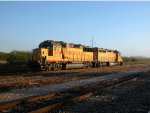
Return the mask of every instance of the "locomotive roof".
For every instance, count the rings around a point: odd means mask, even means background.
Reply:
[[[78,48],[83,47],[83,50],[86,51],[92,52],[92,51],[96,52],[97,51],[105,51],[114,52],[120,54],[120,52],[116,50],[107,49],[95,47],[86,46],[84,45],[71,43],[67,43],[62,41],[56,41],[50,40],[46,40],[44,41],[39,44],[39,48],[48,48],[52,46],[52,45],[56,45],[64,47],[73,47]]]
[[[65,42],[61,41],[55,41],[51,40],[47,40],[45,41],[44,41],[39,44],[39,48],[53,46],[51,45],[56,45],[65,46],[67,44]]]
[[[84,47],[84,45],[71,43],[67,43],[62,41],[55,41],[51,40],[48,40],[44,41],[39,44],[39,48],[45,47],[43,48],[47,47],[46,48],[53,45],[59,45],[63,47],[75,47],[79,48],[80,47]]]
[[[117,50],[113,50],[109,49],[99,48],[99,52],[101,49],[101,51],[114,52],[120,54],[122,54]]]

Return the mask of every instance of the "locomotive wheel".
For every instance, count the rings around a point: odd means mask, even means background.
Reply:
[[[89,66],[87,67],[91,68],[93,65],[90,61],[89,63]]]
[[[46,71],[46,67],[45,66],[41,66],[41,71]]]
[[[59,63],[58,66],[58,70],[62,70],[62,64]]]
[[[107,62],[107,66],[110,66],[110,64],[111,63]]]
[[[55,63],[50,64],[52,65],[51,70],[54,71],[55,69]]]
[[[120,62],[120,66],[124,65],[123,64],[123,62]]]
[[[63,63],[62,66],[62,70],[65,70],[66,68],[66,64]]]
[[[102,67],[102,63],[100,61],[99,66],[100,67]]]
[[[48,64],[47,67],[47,71],[50,71],[52,68],[52,64]]]
[[[85,65],[84,64],[83,69],[86,69],[88,67]]]
[[[62,69],[62,65],[60,63],[56,63],[55,66],[54,70],[61,70]]]
[[[92,62],[92,68],[95,68],[95,62]]]
[[[88,62],[84,64],[86,65],[85,68],[89,68],[89,63]]]
[[[96,66],[97,68],[100,67],[100,63],[98,62],[96,62]]]

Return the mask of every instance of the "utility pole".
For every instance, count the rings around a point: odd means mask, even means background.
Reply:
[[[93,39],[93,35],[92,37],[92,41],[91,39],[92,43],[92,48],[93,46],[94,40]]]

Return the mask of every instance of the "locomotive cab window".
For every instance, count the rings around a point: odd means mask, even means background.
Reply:
[[[51,56],[53,56],[53,50],[51,49],[48,50],[48,55]]]

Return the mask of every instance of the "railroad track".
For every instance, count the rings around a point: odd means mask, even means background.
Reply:
[[[111,87],[115,85],[121,84],[134,79],[138,79],[142,77],[145,73],[146,72],[142,72],[140,73],[136,73],[129,76],[126,76],[122,78],[118,78],[111,80],[107,80],[99,83],[91,84],[87,86],[78,87],[74,89],[69,89],[71,90],[64,91],[57,93],[53,93],[46,95],[35,97],[30,98],[22,100],[16,101],[17,102],[6,103],[0,106],[1,112],[26,112],[35,113],[39,112],[42,113],[50,111],[58,107],[67,103],[73,102],[76,101],[80,101],[84,99],[92,96],[100,92],[102,92],[107,88]]]
[[[37,86],[37,87],[43,85],[49,85],[59,83],[58,80],[56,82],[52,81],[51,82],[49,78],[49,81],[47,78],[47,82],[43,77],[43,79],[42,78],[35,80],[31,79],[20,82],[18,79],[18,82],[6,84],[0,84],[0,92],[4,92],[16,89],[27,88],[28,88],[32,87]],[[77,76],[76,80],[84,78],[83,76],[87,75],[86,76],[86,78],[89,78],[93,76],[94,75],[90,76],[92,74],[96,75],[95,76],[100,74],[103,75],[112,73],[111,71],[109,72],[106,71],[105,73],[101,72],[101,73],[96,72],[98,73],[76,73],[78,72],[71,74],[75,76],[76,75],[77,75],[76,78]],[[118,71],[126,71],[130,68],[128,67],[121,67],[118,69],[113,70],[116,71],[114,70]],[[140,65],[139,67],[133,66],[132,67],[131,65],[132,69],[139,69],[146,68],[146,66],[144,65]],[[62,74],[58,72],[56,73],[54,72],[50,74],[52,74],[54,73],[55,74],[58,75],[56,76],[62,75]],[[48,72],[45,72],[41,73],[37,73],[37,75],[44,74],[48,74]],[[66,71],[65,75],[70,77],[71,76],[69,72],[68,74]],[[29,74],[25,76],[30,76],[30,74]],[[35,73],[31,76],[36,75]],[[59,82],[63,82],[62,80]],[[71,81],[70,78],[69,81]],[[7,79],[6,80],[7,82]]]

